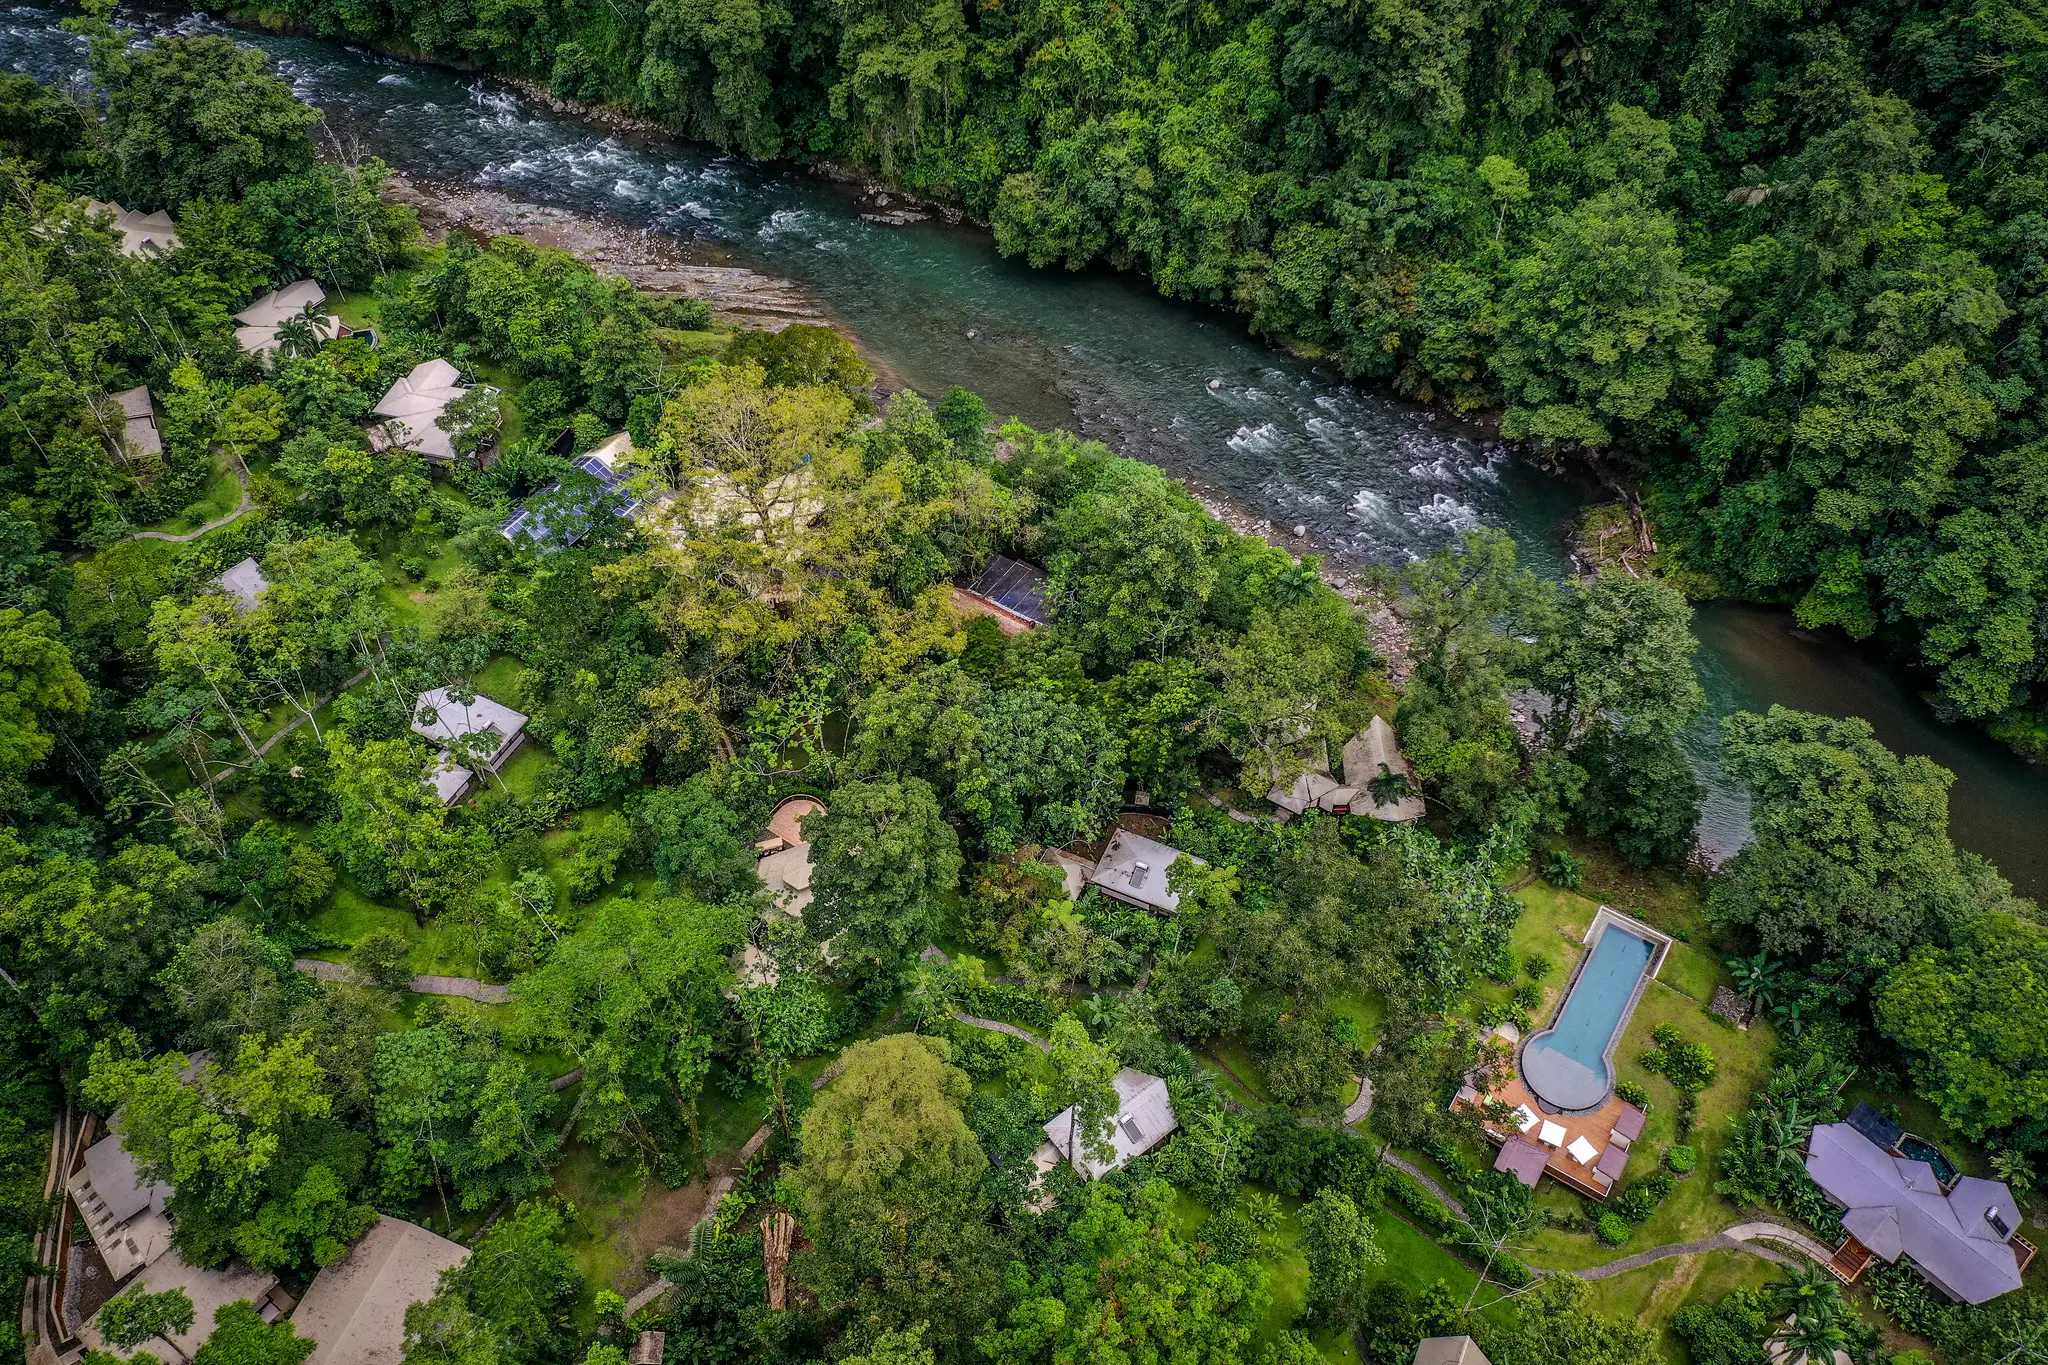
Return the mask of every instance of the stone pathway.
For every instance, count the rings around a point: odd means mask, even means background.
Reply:
[[[433,975],[415,975],[406,989],[416,994],[467,998],[485,1004],[505,1004],[514,999],[511,990],[507,985],[484,982],[469,978]],[[295,968],[320,980],[332,982],[352,982],[361,980],[353,968],[346,964],[314,959],[296,959]]]
[[[1050,1053],[1050,1044],[1046,1040],[1031,1032],[1020,1027],[1002,1022],[984,1019],[955,1011],[950,1016],[954,1021],[985,1030],[1003,1033],[1031,1044],[1043,1053]]]
[[[1357,1124],[1370,1114],[1374,1101],[1374,1093],[1370,1078],[1360,1077],[1357,1095],[1344,1112],[1343,1121],[1347,1127]]]
[[[1768,1242],[1790,1247],[1822,1265],[1827,1264],[1834,1254],[1802,1232],[1773,1222],[1760,1221],[1735,1225],[1714,1236],[1690,1242],[1662,1245],[1629,1255],[1603,1265],[1575,1272],[1583,1279],[1597,1281],[1624,1274],[1665,1259],[1717,1250],[1732,1250],[1746,1252],[1781,1265],[1792,1265],[1795,1258],[1762,1244]]]
[[[123,540],[155,540],[173,543],[188,543],[233,522],[254,508],[254,502],[247,482],[239,469],[232,469],[241,490],[239,505],[229,514],[208,523],[189,533],[175,534],[151,531],[135,532]]]
[[[1389,1148],[1381,1150],[1383,1161],[1410,1176],[1450,1209],[1461,1219],[1469,1219],[1468,1212],[1462,1202],[1452,1196],[1417,1166],[1394,1153]]]

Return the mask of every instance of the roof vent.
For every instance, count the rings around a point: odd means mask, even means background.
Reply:
[[[1150,869],[1149,864],[1143,861],[1133,862],[1129,885],[1134,889],[1142,886]]]
[[[1986,1208],[1985,1217],[1992,1228],[1997,1232],[2001,1239],[2010,1239],[2012,1232],[2000,1211],[1995,1205]]]
[[[1121,1126],[1128,1139],[1134,1143],[1143,1141],[1143,1133],[1136,1123],[1128,1117],[1120,1121]]]

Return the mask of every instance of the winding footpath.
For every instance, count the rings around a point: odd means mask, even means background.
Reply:
[[[188,533],[176,534],[152,531],[135,532],[116,543],[137,540],[155,540],[173,543],[188,543],[234,522],[253,508],[254,503],[247,479],[239,469],[231,469],[240,487],[240,502],[233,511]]]
[[[1582,1279],[1596,1281],[1618,1276],[1665,1259],[1717,1250],[1743,1251],[1781,1265],[1794,1265],[1795,1258],[1764,1243],[1775,1243],[1791,1248],[1819,1264],[1827,1265],[1834,1253],[1806,1234],[1774,1222],[1756,1221],[1733,1226],[1711,1237],[1684,1243],[1666,1244],[1629,1255],[1603,1265],[1574,1272]]]
[[[406,987],[413,994],[460,997],[492,1005],[509,1003],[513,997],[509,986],[467,978],[433,975],[415,975]],[[323,981],[334,982],[357,982],[363,979],[349,965],[316,959],[301,958],[295,960],[295,969]]]

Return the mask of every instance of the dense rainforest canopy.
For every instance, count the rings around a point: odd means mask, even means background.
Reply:
[[[10,1305],[68,1229],[77,1265],[100,1235],[44,1195],[51,1126],[111,1118],[144,1180],[169,1182],[170,1246],[186,1265],[313,1280],[387,1215],[460,1240],[467,1258],[402,1315],[406,1365],[621,1365],[642,1328],[666,1331],[670,1360],[795,1365],[1410,1360],[1421,1336],[1470,1330],[1499,1365],[1656,1365],[1672,1332],[1696,1360],[1757,1365],[1786,1342],[1879,1365],[1891,1344],[1820,1268],[1632,1280],[1589,1273],[1638,1249],[1697,1245],[1765,1209],[1835,1245],[1842,1221],[1802,1159],[1814,1126],[1875,1102],[2042,1217],[2034,1166],[2048,1156],[2048,937],[2037,908],[1947,836],[1948,772],[1880,745],[1867,723],[1775,709],[1724,723],[1726,765],[1749,792],[1754,840],[1714,875],[1686,869],[1702,791],[1676,741],[1704,709],[1686,596],[1661,575],[1541,579],[1491,530],[1372,578],[1405,630],[1398,662],[1309,561],[1222,525],[1175,481],[1098,443],[996,419],[972,392],[881,394],[854,344],[820,325],[761,332],[518,237],[425,239],[375,163],[318,154],[316,117],[257,54],[216,33],[123,34],[100,2],[69,24],[90,41],[79,88],[0,77],[0,1288]],[[1709,383],[1736,293],[1701,274],[1668,210],[1694,129],[1644,112],[1655,90],[1555,134],[1589,193],[1532,228],[1525,166],[1493,151],[1473,174],[1498,188],[1463,266],[1495,321],[1468,398],[1497,385],[1519,430],[1653,465],[1687,433],[1680,396]],[[1612,1096],[1644,1121],[1607,1199],[1498,1172],[1482,1123],[1508,1124],[1516,1058],[1500,1029],[1557,1017],[1603,900],[1669,932],[1663,975],[1629,1007]],[[917,66],[899,53],[837,89],[801,76],[762,121],[924,176],[966,145],[973,116],[939,99],[896,131],[862,100]],[[98,1308],[99,1364],[190,1328],[193,1365],[301,1364],[315,1342],[241,1300],[199,1322],[185,1292],[134,1285]],[[2048,1331],[2039,1284],[1966,1308],[1897,1266],[1873,1272],[1869,1307],[1958,1365],[2017,1359]],[[1046,1142],[1106,1143],[1127,1066],[1166,1092],[1176,1123],[1130,1164],[1085,1183]],[[368,419],[424,362],[476,382],[446,407],[438,462]],[[1064,874],[1144,832],[1171,840],[1166,905],[1138,906]],[[1000,553],[1042,566],[1046,621],[1026,631],[957,591]],[[251,346],[233,316],[259,294],[316,278],[331,293]],[[1284,820],[1266,794],[1341,764],[1364,791]],[[175,247],[135,247],[100,198],[167,212]],[[856,49],[914,31],[897,16],[839,17]],[[1813,377],[1790,449],[1817,450],[1826,366]],[[488,700],[519,738],[447,720]],[[12,1314],[0,1326],[0,1365],[26,1354]],[[1612,296],[1640,284],[1661,302],[1632,313]],[[1836,286],[1784,283],[1801,309]]]
[[[1738,596],[1795,603],[1802,622],[1883,637],[1937,674],[1944,704],[2025,744],[2048,633],[2048,455],[2043,452],[2048,356],[2041,303],[2048,113],[2040,86],[2043,16],[2024,0],[1491,4],[1449,0],[1067,3],[1049,0],[613,0],[511,5],[452,0],[287,0],[259,9],[310,28],[535,77],[567,96],[616,104],[747,155],[851,159],[989,219],[1003,248],[1041,264],[1104,261],[1145,271],[1165,293],[1239,309],[1258,331],[1420,398],[1504,411],[1505,433],[1594,458],[1645,491],[1660,535],[1704,580]]]

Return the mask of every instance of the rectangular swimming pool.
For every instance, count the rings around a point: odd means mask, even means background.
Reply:
[[[1614,1074],[1611,1054],[1658,946],[1611,919],[1603,924],[1552,1026],[1532,1037],[1523,1049],[1520,1072],[1529,1089],[1553,1111],[1568,1113],[1594,1110],[1606,1101],[1613,1088]]]

